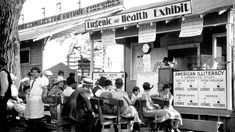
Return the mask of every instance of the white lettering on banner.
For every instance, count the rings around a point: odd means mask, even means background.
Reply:
[[[146,21],[159,19],[166,18],[170,17],[184,15],[193,13],[192,12],[191,5],[191,1],[188,0],[183,2],[166,5],[159,7],[152,8],[140,11],[139,11],[113,16],[98,19],[88,20],[86,22],[86,30],[93,30],[97,29],[110,27],[115,26],[119,26],[133,23],[142,22],[146,22]]]
[[[192,107],[211,108],[226,109],[227,105],[226,96],[226,71],[224,70],[209,70],[207,71],[184,71],[174,72],[174,103],[175,106],[186,107]]]
[[[152,25],[152,26],[149,24],[140,24],[139,28],[138,32],[139,30],[138,37],[138,43],[142,43],[151,42],[155,41],[156,37],[156,25]]]
[[[189,16],[191,17],[186,17],[186,19],[185,20],[181,22],[181,31],[179,37],[188,37],[201,35],[203,28],[203,18],[202,18],[199,16]]]
[[[19,25],[19,30],[21,30],[38,26],[54,22],[56,22],[72,18],[80,16],[86,15],[110,8],[119,6],[123,5],[123,0],[109,0],[99,3],[83,8],[68,12],[63,13],[55,16],[47,17],[42,19],[27,23]],[[108,20],[100,22],[105,25],[109,24],[111,22]],[[102,24],[97,23],[100,25]]]

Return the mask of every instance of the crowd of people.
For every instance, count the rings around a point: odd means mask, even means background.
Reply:
[[[88,113],[84,125],[81,125],[80,131],[92,131],[91,125],[92,127],[93,117],[91,104],[89,100],[93,97],[111,98],[123,100],[123,106],[121,106],[121,113],[123,117],[133,117],[131,124],[133,130],[133,124],[144,124],[141,119],[140,120],[138,110],[135,108],[137,100],[146,100],[146,104],[143,110],[145,116],[153,116],[157,122],[168,122],[169,128],[177,132],[179,131],[178,126],[182,124],[182,119],[180,114],[173,108],[172,104],[173,96],[170,91],[171,87],[168,83],[164,85],[159,84],[159,88],[163,90],[158,94],[154,96],[161,100],[169,101],[169,104],[164,106],[157,104],[155,104],[150,95],[151,84],[147,82],[143,83],[144,92],[140,94],[140,89],[136,85],[133,89],[133,93],[129,96],[127,92],[123,90],[123,79],[117,78],[114,83],[106,77],[100,77],[93,86],[93,80],[87,77],[82,77],[80,82],[76,82],[74,73],[70,73],[66,80],[64,77],[64,72],[59,70],[58,75],[55,79],[51,79],[52,72],[48,70],[43,72],[37,67],[33,67],[27,75],[28,76],[21,80],[21,84],[18,89],[14,84],[16,78],[13,74],[11,75],[6,69],[6,62],[2,57],[0,60],[0,84],[1,88],[0,95],[0,112],[0,130],[7,131],[7,111],[11,110],[15,111],[16,118],[22,118],[26,120],[27,128],[30,132],[44,131],[41,125],[44,120],[45,113],[44,109],[45,107],[45,103],[49,103],[49,109],[52,119],[52,124],[62,118],[57,116],[64,116],[68,117],[75,122],[79,122],[82,123],[81,111],[78,109],[82,109],[84,112]],[[61,103],[55,102],[48,102],[48,98],[52,96],[60,97],[62,101],[63,107],[60,107]],[[109,106],[104,106],[104,113],[108,114],[112,112]],[[61,111],[61,115],[57,114],[58,110]]]

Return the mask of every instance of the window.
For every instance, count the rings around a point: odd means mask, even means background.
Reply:
[[[177,70],[194,70],[198,69],[200,62],[199,55],[200,57],[200,43],[190,43],[192,44],[176,45],[172,46],[168,46],[168,59],[169,57],[170,61],[173,61],[175,65],[174,64],[174,69]]]
[[[30,63],[30,48],[24,48],[20,49],[20,62],[21,64]]]

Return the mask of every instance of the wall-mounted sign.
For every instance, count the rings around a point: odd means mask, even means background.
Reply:
[[[103,10],[123,5],[123,0],[106,0],[106,1],[99,3],[83,8],[82,8],[68,12],[53,16],[44,18],[42,19],[27,23],[18,26],[19,30],[21,30],[38,26],[54,22],[56,22],[68,19],[74,18],[80,16],[89,14],[97,12]]]
[[[227,105],[226,96],[226,70],[207,70],[205,71],[183,71],[175,72],[173,73],[174,77],[173,76],[174,82],[174,104],[175,106],[184,107],[211,108],[226,109]]]
[[[148,9],[129,13],[122,14],[114,16],[101,18],[99,19],[87,20],[86,23],[86,30],[93,30],[97,29],[110,27],[115,26],[119,26],[134,23],[141,22],[145,22],[151,20],[160,19],[177,16],[189,14],[193,13],[192,12],[191,5],[191,1],[187,0],[187,1],[162,6]]]
[[[151,25],[147,23],[148,24],[140,24],[140,26],[138,32],[138,43],[142,43],[151,42],[155,41],[156,37],[156,24]]]
[[[186,17],[186,19],[185,20],[181,22],[181,31],[179,37],[188,37],[201,35],[203,28],[203,18],[202,18],[199,16],[189,16],[191,17]]]
[[[101,76],[105,77],[110,80],[112,81],[113,86],[115,86],[115,79],[120,78],[123,80],[124,85],[123,86],[123,90],[125,90],[125,73],[123,72],[94,72],[92,77],[93,79],[94,85],[95,83]]]

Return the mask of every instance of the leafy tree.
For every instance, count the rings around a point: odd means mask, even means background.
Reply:
[[[21,11],[23,7],[23,5],[26,0],[0,0],[0,57],[2,57],[6,58],[7,62],[8,62],[7,67],[8,70],[13,73],[20,79],[20,54],[19,56],[20,50],[20,43],[18,31],[18,23]]]

